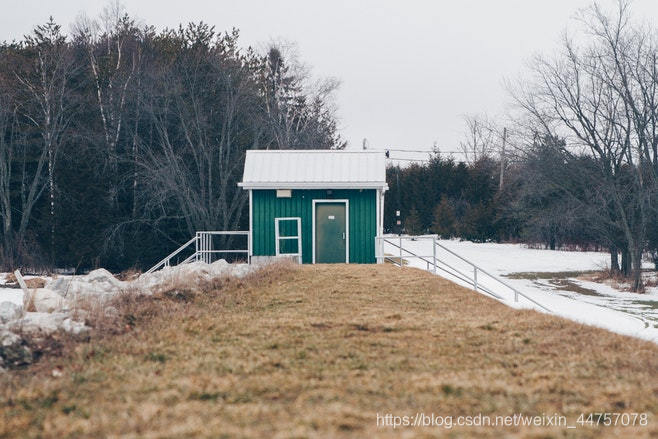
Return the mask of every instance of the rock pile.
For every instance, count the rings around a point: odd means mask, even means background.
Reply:
[[[44,283],[31,283],[41,287],[28,290],[22,306],[9,302],[3,302],[0,296],[0,369],[28,364],[32,361],[32,354],[22,337],[33,337],[46,336],[61,331],[77,337],[88,337],[92,329],[85,322],[74,319],[74,315],[79,317],[84,314],[84,309],[91,307],[99,309],[107,316],[115,316],[119,313],[110,303],[121,294],[152,294],[182,282],[191,287],[201,282],[224,276],[244,277],[256,268],[247,264],[230,264],[222,259],[211,264],[196,262],[167,268],[151,273],[146,273],[131,281],[122,281],[117,279],[106,269],[98,269],[81,276],[64,276],[52,279]]]

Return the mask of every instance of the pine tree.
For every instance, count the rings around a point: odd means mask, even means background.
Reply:
[[[432,232],[437,234],[444,238],[452,238],[456,233],[456,218],[454,208],[452,204],[444,194],[441,198],[441,202],[435,206],[433,214]]]
[[[404,227],[407,234],[414,235],[418,235],[422,233],[422,227],[418,211],[413,206],[409,213],[404,222]]]

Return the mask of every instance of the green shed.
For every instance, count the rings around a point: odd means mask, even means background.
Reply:
[[[324,150],[249,150],[246,155],[243,179],[238,185],[249,192],[250,216],[249,240],[252,260],[285,255],[296,257],[303,263],[375,263],[375,238],[383,233],[383,218],[384,194],[387,189],[384,153],[365,151]]]

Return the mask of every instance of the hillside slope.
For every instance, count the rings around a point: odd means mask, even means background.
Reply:
[[[417,413],[447,416],[563,414],[573,426],[581,413],[600,412],[649,413],[648,426],[591,428],[578,426],[577,437],[599,437],[603,435],[645,436],[658,433],[658,346],[652,344],[532,311],[515,310],[421,270],[380,265],[362,265],[289,267],[219,284],[214,292],[198,296],[179,294],[136,305],[130,319],[138,321],[131,331],[73,346],[61,357],[46,358],[30,368],[0,379],[0,436],[261,437],[411,436],[445,435],[446,427],[393,427],[377,425],[377,415],[413,416]],[[457,436],[543,435],[563,437],[572,431],[562,427],[452,427]]]

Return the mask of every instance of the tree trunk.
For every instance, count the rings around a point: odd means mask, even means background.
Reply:
[[[632,291],[635,292],[640,292],[640,293],[644,291],[644,287],[642,279],[642,248],[638,249],[631,249],[630,254],[631,254],[632,274]]]
[[[628,276],[630,273],[631,264],[630,263],[630,257],[628,249],[624,248],[622,251],[621,273],[625,276]]]
[[[611,258],[611,262],[610,269],[612,273],[619,273],[620,271],[619,259],[618,250],[616,246],[611,246],[609,249]]]

